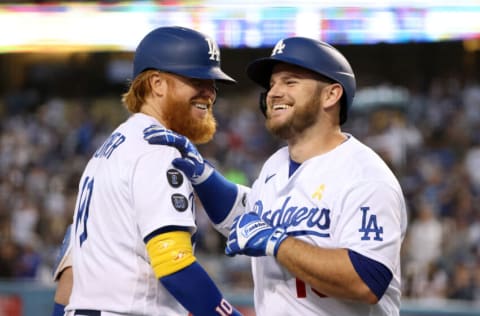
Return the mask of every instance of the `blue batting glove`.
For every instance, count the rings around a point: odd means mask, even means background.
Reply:
[[[145,140],[146,140],[151,144],[165,145],[175,147],[181,154],[182,158],[177,158],[172,161],[172,164],[183,172],[190,180],[192,184],[197,185],[203,182],[213,173],[214,169],[200,154],[194,144],[192,144],[188,138],[182,135],[160,126],[156,125],[152,125],[143,131]]]
[[[256,257],[269,255],[276,256],[278,251],[279,245],[284,241],[287,236],[285,228],[281,227],[274,228],[261,219],[258,214],[251,212],[239,216],[235,219],[230,232],[225,250],[226,255],[230,256],[234,256],[237,254],[242,254]]]

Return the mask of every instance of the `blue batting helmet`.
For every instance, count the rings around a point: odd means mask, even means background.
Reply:
[[[346,121],[348,109],[351,107],[356,89],[356,83],[353,71],[347,59],[336,49],[332,46],[326,43],[321,41],[303,37],[290,37],[277,42],[270,57],[257,59],[248,65],[247,72],[248,77],[256,83],[268,90],[270,86],[270,79],[274,65],[281,62],[298,66],[310,70],[338,83],[343,87],[344,95],[341,102],[340,121],[340,125]]]
[[[150,69],[154,69],[180,75],[188,78],[207,79],[212,79],[227,83],[235,83],[236,81],[221,70],[220,63],[220,51],[216,42],[211,38],[201,33],[191,29],[175,26],[170,27],[161,27],[153,30],[144,37],[139,44],[135,52],[133,67],[133,76],[134,78],[144,71]]]

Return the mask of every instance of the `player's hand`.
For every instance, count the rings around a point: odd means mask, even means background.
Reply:
[[[239,216],[235,219],[230,232],[225,250],[226,255],[230,256],[234,256],[237,254],[242,254],[255,257],[269,255],[276,256],[280,244],[284,241],[287,236],[285,228],[281,227],[274,228],[262,220],[261,219],[258,214],[251,212]]]
[[[172,164],[177,168],[184,172],[185,174],[190,180],[192,184],[197,185],[205,181],[212,173],[214,169],[200,154],[194,144],[192,144],[188,138],[182,135],[157,125],[153,125],[143,130],[145,139],[151,144],[155,144],[171,146],[177,148],[181,154],[182,158],[177,158],[172,161]]]

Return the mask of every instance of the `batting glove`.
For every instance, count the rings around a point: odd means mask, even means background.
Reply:
[[[203,182],[213,173],[214,169],[201,155],[196,148],[187,137],[157,125],[153,125],[143,130],[145,139],[151,144],[155,144],[171,146],[177,148],[181,154],[182,158],[176,158],[171,162],[174,166],[184,172],[191,182],[195,185],[201,184]]]
[[[230,256],[234,256],[237,254],[242,254],[255,257],[268,255],[276,257],[280,244],[284,241],[287,236],[285,228],[280,227],[274,228],[262,220],[261,219],[258,214],[252,212],[250,213],[246,213],[236,218],[234,222],[228,238],[225,250],[226,255]]]

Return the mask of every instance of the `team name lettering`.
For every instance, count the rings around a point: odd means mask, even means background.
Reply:
[[[125,141],[126,137],[122,134],[118,132],[112,134],[100,147],[95,153],[94,156],[96,158],[103,158],[101,157],[108,159],[116,148]]]
[[[375,235],[373,239],[379,241],[383,241],[383,239],[381,235],[383,234],[383,227],[379,227],[377,221],[377,216],[374,214],[367,216],[367,212],[368,212],[370,208],[368,207],[361,207],[360,209],[362,212],[362,227],[357,231],[364,233],[362,237],[361,236],[361,240],[370,240],[370,236],[369,235],[370,233],[374,233]]]
[[[289,195],[283,203],[281,208],[274,210],[263,210],[263,204],[261,200],[258,200],[255,204],[254,209],[265,222],[274,227],[280,226],[289,227],[289,232],[295,231],[294,227],[302,225],[306,225],[307,228],[311,228],[313,230],[303,230],[300,234],[312,234],[319,235],[323,237],[328,237],[331,222],[330,215],[330,210],[325,208],[312,207],[289,205],[291,198]]]

